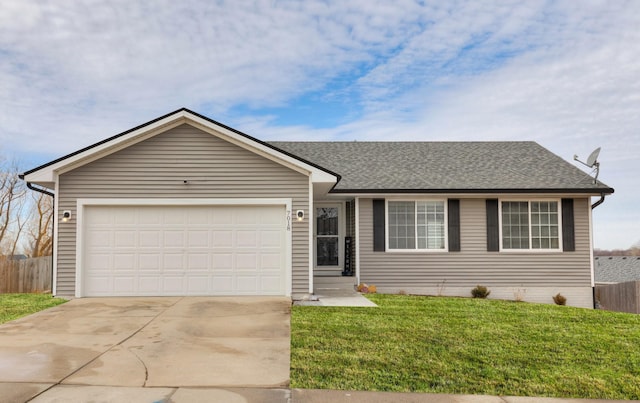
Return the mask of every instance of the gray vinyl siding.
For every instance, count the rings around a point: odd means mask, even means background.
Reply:
[[[308,209],[309,182],[307,176],[202,131],[190,125],[184,124],[62,175],[59,179],[59,211],[71,210],[73,219],[68,223],[59,223],[57,265],[58,263],[57,294],[63,296],[75,295],[76,248],[76,203],[78,198],[292,198],[292,211],[304,210],[309,218]],[[301,222],[292,219],[292,294],[308,293],[308,278],[309,266],[308,219]],[[189,182],[186,186],[184,180]]]
[[[360,281],[382,287],[433,287],[446,282],[447,286],[473,287],[478,284],[489,286],[591,286],[590,266],[589,215],[590,207],[588,198],[581,198],[574,201],[576,251],[556,253],[514,252],[487,252],[486,233],[486,211],[484,199],[460,199],[460,220],[461,252],[373,252],[372,199],[360,199]]]

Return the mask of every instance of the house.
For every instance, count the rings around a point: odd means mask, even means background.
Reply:
[[[621,283],[635,281],[640,281],[640,256],[594,256],[595,265],[594,269],[596,285],[601,285]]]
[[[591,196],[604,197],[614,191],[534,142],[265,142],[186,109],[181,109],[21,174],[31,188],[55,194],[54,294],[61,296],[216,295],[285,295],[297,300],[314,293],[314,277],[352,275],[352,282],[375,284],[379,291],[469,296],[472,288],[479,284],[490,287],[491,297],[546,302],[559,292],[568,298],[569,305],[592,307],[593,268],[591,230]]]

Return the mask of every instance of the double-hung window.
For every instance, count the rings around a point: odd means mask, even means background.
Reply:
[[[444,201],[388,201],[387,207],[388,215],[388,240],[387,244],[389,250],[445,250],[446,229],[445,220],[446,213]]]
[[[502,249],[523,250],[560,250],[560,217],[558,201],[501,201],[501,231]]]

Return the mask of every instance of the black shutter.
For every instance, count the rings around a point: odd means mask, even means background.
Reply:
[[[498,200],[496,199],[487,199],[486,202],[487,234],[487,251],[499,251],[499,239]]]
[[[452,252],[457,252],[461,250],[460,239],[460,200],[456,199],[448,199],[448,240],[449,244],[447,249]]]
[[[376,251],[385,251],[385,199],[373,199],[373,243],[374,241],[373,250]]]
[[[563,251],[575,251],[575,241],[574,218],[574,199],[562,199],[562,223]]]

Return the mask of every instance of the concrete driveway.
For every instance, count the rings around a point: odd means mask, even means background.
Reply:
[[[290,299],[277,297],[153,297],[149,298],[90,298],[73,300],[57,307],[0,326],[0,396],[11,397],[17,401],[25,401],[43,392],[35,401],[48,395],[51,399],[73,386],[86,385],[93,387],[127,387],[157,395],[165,388],[229,388],[287,388],[289,383],[290,345]]]

